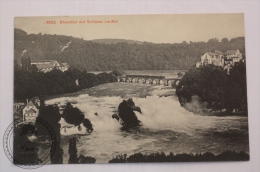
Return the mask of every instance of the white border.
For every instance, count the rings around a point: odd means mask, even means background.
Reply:
[[[13,117],[12,113],[13,97],[13,39],[13,21],[15,16],[37,16],[78,15],[129,14],[169,14],[206,13],[245,13],[245,31],[246,43],[248,91],[249,113],[250,161],[246,162],[233,162],[193,163],[135,164],[110,164],[78,165],[45,165],[35,171],[52,171],[56,170],[61,171],[112,171],[116,172],[129,171],[153,171],[175,171],[220,172],[233,171],[237,172],[252,171],[260,171],[260,153],[259,148],[260,144],[259,140],[260,136],[260,112],[259,107],[260,103],[259,99],[260,83],[259,85],[260,73],[260,55],[259,51],[260,47],[259,42],[260,0],[239,1],[235,0],[207,1],[152,1],[119,1],[115,0],[111,1],[73,1],[65,0],[45,1],[41,0],[29,1],[15,1],[11,0],[7,1],[1,0],[0,3],[0,79],[0,116],[1,140],[5,130],[12,121]],[[5,155],[2,148],[0,148],[1,162],[0,167],[2,172],[9,171],[25,171],[12,165]]]

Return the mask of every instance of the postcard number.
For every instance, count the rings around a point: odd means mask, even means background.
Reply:
[[[56,21],[46,21],[46,24],[56,24]]]

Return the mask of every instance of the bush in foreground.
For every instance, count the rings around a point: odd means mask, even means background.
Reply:
[[[127,154],[119,155],[116,157],[109,161],[109,163],[135,163],[156,162],[197,162],[224,161],[245,161],[249,160],[249,155],[244,152],[237,152],[229,150],[227,150],[217,155],[213,155],[215,154],[209,152],[193,154],[192,153],[188,154],[187,153],[177,154],[169,153],[167,156],[164,152],[158,153],[144,154],[140,153],[136,153],[127,157]]]

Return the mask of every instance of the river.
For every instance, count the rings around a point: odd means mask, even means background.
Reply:
[[[162,151],[166,153],[172,152],[175,153],[191,153],[210,152],[217,154],[225,150],[243,151],[249,154],[248,131],[248,119],[244,116],[208,116],[192,113],[181,107],[176,96],[173,88],[165,86],[157,86],[134,83],[110,83],[104,84],[72,94],[68,94],[65,96],[57,97],[46,101],[45,104],[57,104],[62,105],[69,101],[81,110],[94,126],[94,131],[90,134],[86,134],[86,130],[79,131],[75,128],[65,130],[61,129],[61,146],[64,152],[63,157],[63,163],[67,163],[69,158],[68,149],[69,138],[73,137],[77,137],[77,145],[78,155],[91,156],[96,158],[96,163],[106,163],[111,159],[117,155],[125,153],[129,155],[139,152],[146,153],[153,153]],[[118,121],[110,117],[116,112],[118,105],[126,98],[133,98],[135,105],[140,107],[143,113],[135,112],[138,118],[141,122],[142,126],[124,131]],[[65,126],[65,122],[61,119],[60,123]]]

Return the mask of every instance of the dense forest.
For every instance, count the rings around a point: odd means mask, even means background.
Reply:
[[[227,72],[221,68],[213,65],[204,66],[197,68],[192,68],[187,72],[185,74],[176,88],[176,93],[182,106],[186,107],[189,111],[197,111],[203,109],[211,109],[215,111],[225,109],[228,111],[238,110],[242,111],[247,112],[247,97],[246,74],[246,64],[243,62],[239,62],[230,70],[230,74],[227,74]]]
[[[218,50],[224,52],[231,49],[239,49],[243,55],[245,52],[245,41],[244,37],[235,38],[230,40],[226,38],[219,40],[215,38],[210,39],[206,42],[188,42],[168,44],[164,43],[159,44],[127,40],[114,40],[109,39],[88,41],[70,36],[59,35],[35,34],[29,34],[19,29],[14,29],[14,58],[20,63],[21,56],[28,56],[33,60],[50,59],[68,63],[70,66],[75,67],[81,70],[96,70],[100,71],[117,69],[126,70],[159,70],[190,69],[200,58],[205,52]]]
[[[75,68],[70,68],[67,71],[63,72],[57,69],[55,69],[47,73],[39,72],[38,71],[36,66],[32,65],[29,70],[22,70],[19,65],[15,61],[14,72],[14,101],[25,101],[26,99],[30,99],[36,96],[41,97],[41,98],[45,96],[61,94],[74,92],[78,91],[82,89],[89,88],[100,84],[118,81],[115,75],[111,73],[106,73],[104,72],[96,75],[91,73],[89,73],[85,70],[81,71]]]

